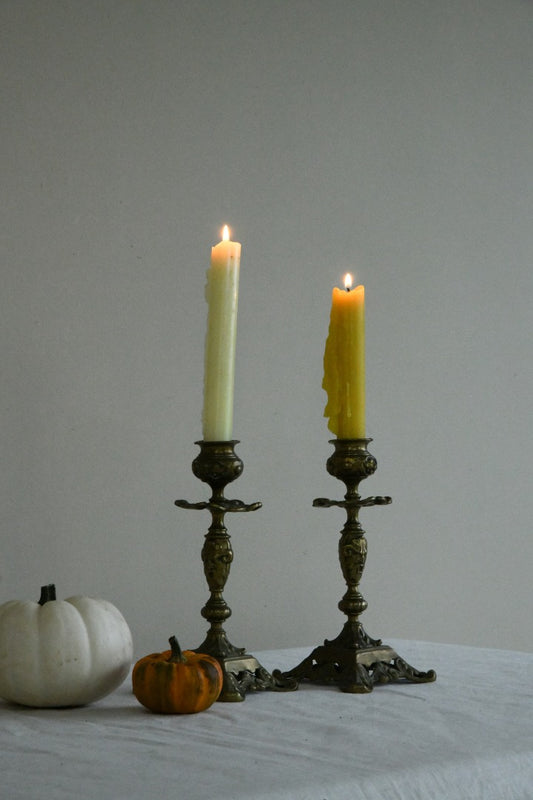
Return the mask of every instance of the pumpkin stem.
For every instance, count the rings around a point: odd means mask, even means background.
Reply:
[[[54,584],[49,584],[41,587],[41,593],[40,598],[38,602],[42,607],[46,602],[56,600],[56,589]]]
[[[169,643],[171,647],[171,655],[169,661],[173,663],[182,662],[186,661],[176,637],[172,635],[169,640]]]

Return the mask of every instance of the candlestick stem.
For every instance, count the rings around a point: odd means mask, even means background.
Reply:
[[[367,541],[358,517],[360,508],[391,503],[391,498],[377,496],[362,498],[359,493],[359,483],[365,478],[373,474],[377,467],[376,459],[368,451],[367,447],[372,439],[337,439],[332,441],[334,452],[327,460],[327,472],[345,483],[346,491],[343,500],[338,501],[321,498],[315,499],[313,505],[317,507],[339,506],[345,509],[347,517],[339,543],[339,561],[347,589],[337,606],[348,617],[339,635],[333,640],[326,640],[295,668],[287,672],[274,671],[273,677],[299,681],[309,681],[324,684],[335,684],[344,692],[357,693],[370,692],[375,684],[402,681],[421,683],[434,681],[436,677],[435,671],[421,672],[408,665],[390,646],[383,645],[380,639],[373,639],[365,631],[359,619],[360,614],[367,608],[367,603],[359,589],[367,555]]]
[[[209,501],[193,503],[183,500],[176,500],[174,505],[189,509],[208,509],[211,514],[211,524],[206,534],[201,554],[205,575],[210,592],[210,596],[201,611],[202,616],[211,624],[203,643],[194,651],[211,655],[217,658],[222,668],[224,678],[223,687],[219,701],[237,702],[244,700],[247,692],[267,689],[281,691],[295,688],[295,683],[280,676],[274,679],[253,655],[247,654],[245,648],[236,647],[229,641],[223,626],[232,613],[223,596],[223,591],[229,576],[233,555],[230,538],[224,522],[226,512],[250,512],[258,509],[263,505],[259,502],[246,504],[239,500],[228,500],[224,495],[224,488],[242,474],[244,462],[235,454],[236,439],[224,442],[199,441],[200,452],[191,464],[194,475],[211,487],[212,495]]]

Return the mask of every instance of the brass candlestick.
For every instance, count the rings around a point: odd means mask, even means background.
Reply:
[[[193,503],[183,500],[176,500],[174,505],[189,509],[208,509],[213,519],[206,535],[201,555],[210,596],[200,613],[211,624],[205,639],[195,652],[210,654],[218,659],[224,674],[223,688],[219,700],[235,702],[244,700],[246,692],[261,690],[285,690],[296,687],[280,675],[276,680],[261,665],[253,655],[247,654],[245,648],[238,648],[229,642],[223,624],[232,614],[222,594],[229,574],[233,556],[229,534],[224,524],[225,513],[248,512],[261,508],[262,503],[246,504],[239,500],[229,500],[224,497],[225,486],[240,476],[243,470],[243,462],[235,453],[236,440],[218,442],[212,441],[199,441],[200,452],[192,463],[192,470],[196,477],[211,486],[212,496],[208,502]]]
[[[348,618],[340,634],[333,641],[326,640],[295,668],[287,672],[273,671],[274,678],[297,682],[304,681],[338,685],[342,691],[354,693],[370,692],[375,684],[402,681],[418,683],[435,681],[436,675],[435,671],[421,672],[408,665],[390,646],[382,644],[381,640],[369,637],[359,620],[359,616],[367,607],[367,603],[358,589],[367,557],[367,542],[358,517],[360,507],[388,504],[392,502],[391,497],[375,497],[361,498],[358,491],[360,481],[374,473],[377,467],[376,459],[368,452],[367,447],[372,439],[332,439],[335,450],[326,463],[328,472],[345,483],[347,490],[343,501],[335,501],[322,498],[315,499],[313,505],[317,507],[344,507],[348,516],[339,541],[339,556],[342,572],[348,588],[337,606]]]

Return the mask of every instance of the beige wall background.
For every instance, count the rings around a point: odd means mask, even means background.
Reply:
[[[206,627],[199,611],[208,596],[200,556],[209,515],[174,508],[174,499],[205,500],[207,491],[189,469],[201,431],[205,306],[203,292],[210,251],[226,221],[242,246],[234,432],[245,467],[230,496],[264,503],[261,511],[228,519],[235,556],[225,596],[234,613],[226,629],[232,641],[251,650],[317,644],[336,635],[345,619],[336,606],[345,589],[337,562],[337,542],[344,512],[312,508],[315,496],[341,497],[342,486],[325,472],[330,436],[323,416],[322,363],[332,287],[348,269],[367,287],[367,424],[379,470],[365,485],[366,494],[392,494],[393,505],[361,511],[370,551],[361,589],[370,605],[362,620],[371,635],[531,650],[532,481],[531,364],[533,113],[532,94],[533,4],[522,0],[376,0],[200,1],[142,0],[4,0],[0,4],[2,211],[0,319],[1,341],[0,600],[38,598],[40,584],[55,582],[60,597],[81,593],[108,598],[120,608],[132,628],[137,655],[163,648],[173,632],[185,648],[199,645]]]

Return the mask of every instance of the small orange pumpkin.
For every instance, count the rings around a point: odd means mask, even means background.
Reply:
[[[212,656],[191,651],[182,651],[175,636],[169,639],[171,650],[145,656],[135,663],[132,674],[133,693],[139,702],[153,712],[172,714],[184,714],[202,711],[210,707],[217,699],[222,689],[223,675],[219,662]]]

